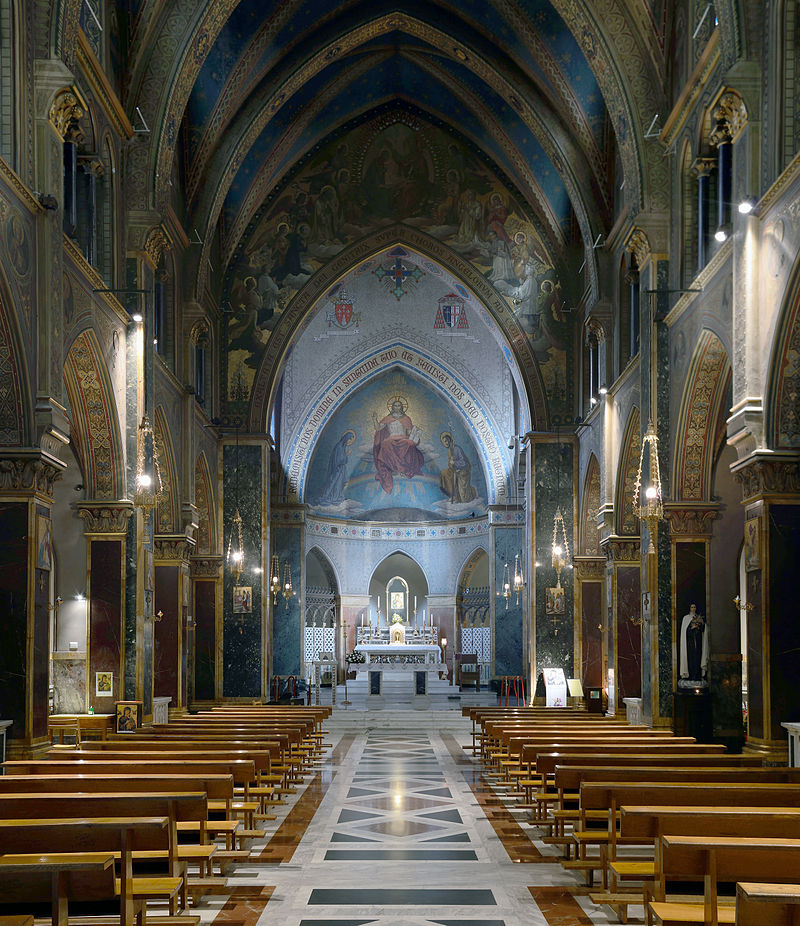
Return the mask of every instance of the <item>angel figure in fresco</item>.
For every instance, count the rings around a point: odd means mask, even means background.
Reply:
[[[379,420],[374,412],[372,417],[375,430],[373,446],[373,455],[376,471],[375,477],[386,494],[393,493],[393,475],[403,475],[409,478],[421,474],[425,459],[418,446],[422,434],[407,414],[408,402],[403,396],[395,395],[387,404],[389,413]]]

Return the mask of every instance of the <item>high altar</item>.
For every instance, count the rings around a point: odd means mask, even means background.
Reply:
[[[438,642],[438,629],[433,627],[408,633],[405,625],[395,621],[387,628],[359,628],[359,640],[354,651],[364,653],[366,661],[355,666],[360,671],[379,668],[390,671],[410,672],[422,668],[429,672],[445,671]]]

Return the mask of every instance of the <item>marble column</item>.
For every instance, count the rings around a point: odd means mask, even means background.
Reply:
[[[305,561],[305,513],[303,505],[274,506],[271,512],[271,553],[278,556],[281,580],[281,589],[276,602],[271,603],[272,625],[272,656],[271,675],[301,677],[303,673],[304,598],[302,565]],[[293,595],[287,596],[283,590],[287,566],[292,585]]]
[[[744,541],[746,580],[748,675],[748,749],[760,752],[770,764],[785,764],[788,756],[786,736],[782,723],[800,715],[800,651],[797,647],[797,602],[800,598],[800,502],[800,461],[795,451],[771,451],[767,454],[754,453],[730,467],[741,487],[745,512]]]
[[[439,627],[439,640],[446,639],[447,643],[446,660],[448,668],[448,677],[452,685],[454,681],[454,654],[457,650],[458,642],[456,638],[456,598],[452,595],[434,595],[428,594],[427,599],[428,612],[433,625]]]
[[[130,502],[87,501],[78,504],[78,514],[83,520],[87,546],[87,590],[88,610],[86,655],[87,707],[97,712],[109,712],[108,698],[97,698],[95,694],[95,674],[100,671],[113,672],[115,699],[135,699],[150,703],[152,690],[145,699],[141,686],[130,687],[127,683],[143,677],[151,678],[151,671],[144,672],[145,661],[152,667],[152,626],[146,632],[145,624],[151,623],[146,614],[137,610],[134,620],[134,632],[131,637],[126,631],[128,602],[126,575],[130,555],[128,529],[134,510]],[[152,600],[152,580],[148,575],[141,576],[145,596],[148,589]]]
[[[223,588],[222,577],[223,557],[205,555],[192,557],[190,569],[193,588],[193,625],[193,670],[189,689],[191,702],[219,700],[222,696],[222,600]]]
[[[606,620],[605,588],[606,562],[605,556],[574,556],[573,560],[575,587],[575,610],[581,621],[575,625],[580,628],[580,667],[576,675],[581,681],[585,692],[587,687],[606,687],[608,660],[608,639],[609,627]]]
[[[162,697],[170,697],[172,710],[184,711],[188,705],[189,682],[189,644],[191,639],[189,558],[193,547],[183,535],[156,535],[154,547],[155,568],[154,599],[154,659],[153,694]]]
[[[608,649],[608,663],[605,682],[608,699],[608,714],[625,715],[624,697],[640,697],[642,692],[642,612],[640,554],[640,538],[610,536],[601,541],[601,548],[606,558],[606,618]]]
[[[710,185],[710,175],[716,164],[715,160],[711,158],[697,158],[692,165],[692,172],[697,180],[697,265],[696,269],[697,273],[703,270],[708,260],[708,249],[710,229],[709,225]]]
[[[50,576],[53,568],[51,511],[54,480],[62,474],[63,466],[57,459],[33,449],[28,452],[20,451],[13,457],[4,454],[0,462],[0,597],[3,604],[4,621],[0,651],[0,673],[4,720],[12,720],[8,750],[9,759],[37,755],[47,748],[48,687],[49,677]]]
[[[341,652],[338,654],[340,658],[340,666],[345,672],[347,667],[344,663],[344,656],[348,653],[352,652],[357,641],[357,629],[362,623],[362,618],[365,625],[369,623],[369,609],[371,600],[368,595],[341,594],[340,600]]]

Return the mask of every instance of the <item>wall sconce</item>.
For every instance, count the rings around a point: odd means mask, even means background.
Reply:
[[[271,559],[270,576],[270,590],[272,594],[273,606],[277,605],[278,596],[282,594],[285,602],[285,607],[288,611],[288,603],[290,598],[294,595],[289,562],[285,560],[283,571],[283,578],[281,581],[281,572],[279,558],[277,554],[273,554]]]
[[[755,606],[752,602],[743,602],[738,594],[733,600],[733,602],[739,612],[748,612],[754,610]]]
[[[163,618],[163,611],[160,610],[156,613],[154,618],[155,622],[161,622]]]
[[[642,444],[633,498],[633,507],[637,516],[647,524],[649,536],[648,554],[655,554],[655,548],[653,539],[657,529],[658,521],[663,518],[663,509],[662,488],[658,457],[658,439],[651,419]],[[642,486],[644,455],[647,447],[649,455],[648,467],[649,471],[648,483],[644,489],[644,504],[642,504]]]

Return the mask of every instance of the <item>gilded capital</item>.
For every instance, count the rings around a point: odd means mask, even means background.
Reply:
[[[748,114],[742,97],[736,91],[728,90],[722,94],[713,111],[713,116],[717,123],[716,127],[711,134],[711,142],[718,145],[727,141],[734,142],[746,126],[748,119]]]
[[[633,254],[636,260],[638,267],[642,267],[649,257],[652,251],[650,243],[646,233],[639,227],[634,228],[626,244],[626,251]]]
[[[144,250],[150,262],[154,268],[158,267],[165,251],[169,250],[172,244],[171,240],[162,225],[157,225],[150,229],[146,237],[144,245]]]
[[[85,114],[85,109],[72,89],[64,89],[57,94],[51,105],[48,117],[50,122],[62,141],[71,141],[78,143],[83,136],[79,123]]]

